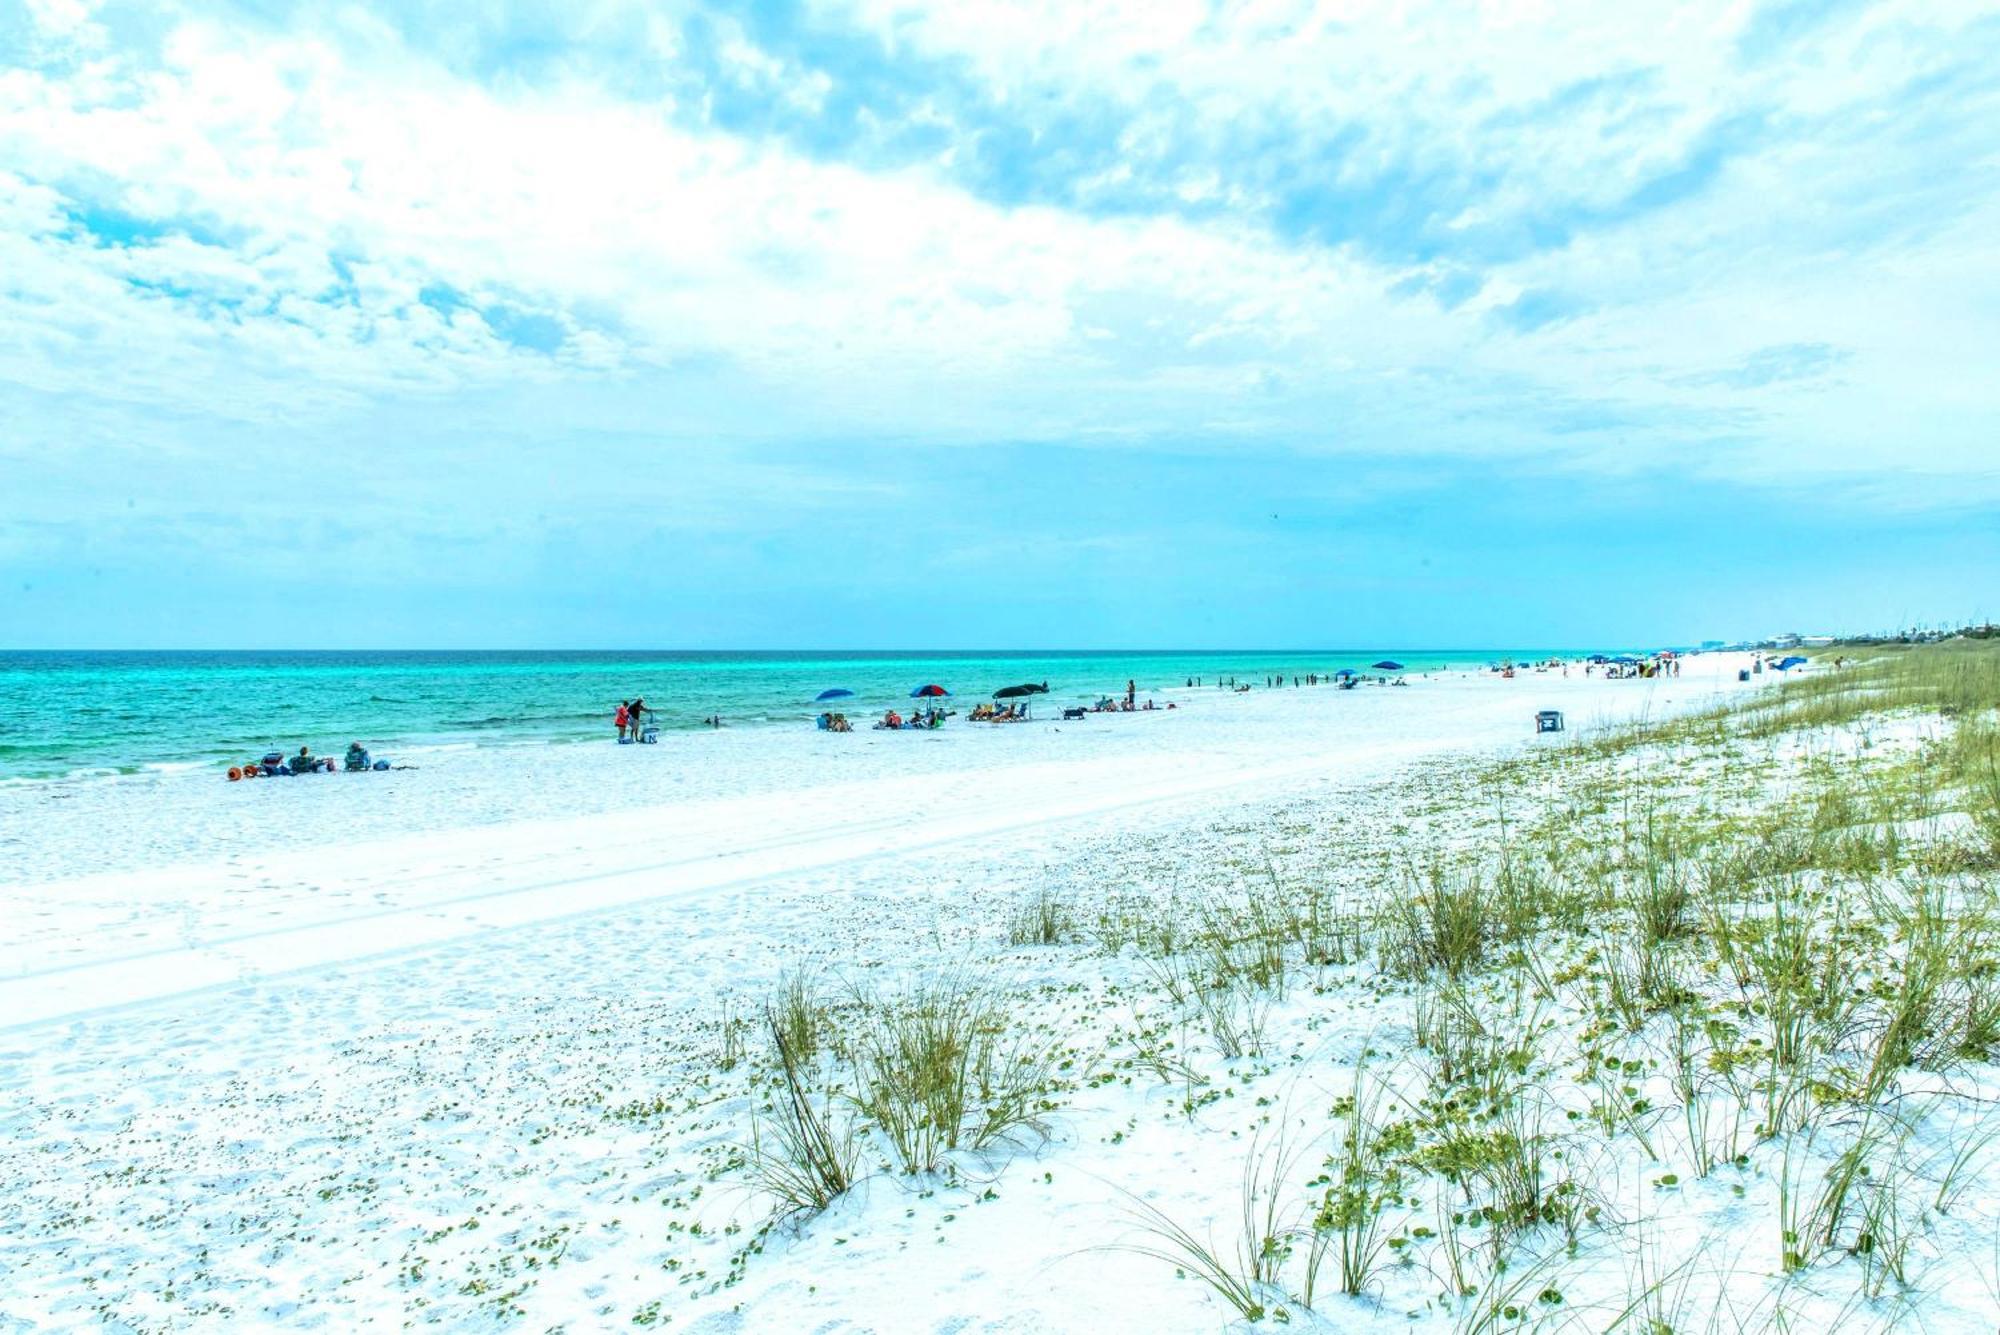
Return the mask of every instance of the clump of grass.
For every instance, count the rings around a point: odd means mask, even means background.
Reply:
[[[934,1171],[948,1150],[986,1148],[1013,1131],[1044,1131],[1045,1099],[1060,1052],[1053,1044],[1035,1041],[1017,1030],[1000,997],[962,978],[948,978],[897,997],[861,996],[857,1021],[858,1105],[887,1141],[904,1173],[916,1174]]]
[[[1315,1300],[1319,1274],[1329,1253],[1335,1259],[1341,1292],[1356,1297],[1364,1291],[1379,1264],[1387,1240],[1385,1212],[1403,1201],[1403,1173],[1397,1156],[1412,1142],[1408,1129],[1384,1115],[1386,1087],[1370,1077],[1365,1061],[1356,1071],[1351,1093],[1335,1105],[1334,1113],[1343,1123],[1341,1146],[1326,1162],[1326,1171],[1316,1182],[1324,1191],[1311,1222],[1303,1301],[1310,1308]]]
[[[1076,933],[1075,917],[1068,905],[1050,889],[1044,887],[1018,905],[1008,920],[1008,939],[1010,945],[1056,945],[1068,940]]]
[[[1641,940],[1649,944],[1660,945],[1680,940],[1688,932],[1694,895],[1685,868],[1665,854],[1650,836],[1643,846],[1644,855],[1638,867],[1638,876],[1633,886],[1632,905]]]
[[[1161,898],[1143,895],[1118,897],[1103,905],[1096,914],[1089,935],[1102,950],[1115,955],[1130,945],[1144,958],[1157,959],[1177,955],[1187,948],[1187,914],[1179,896],[1171,895]]]
[[[1440,1137],[1417,1152],[1416,1162],[1462,1189],[1475,1206],[1470,1221],[1486,1225],[1495,1257],[1504,1255],[1512,1238],[1543,1223],[1564,1222],[1564,1213],[1554,1209],[1558,1184],[1565,1206],[1574,1204],[1579,1215],[1585,1207],[1581,1187],[1565,1179],[1559,1184],[1554,1178],[1554,1150],[1550,1140],[1537,1126],[1532,1108],[1523,1100],[1507,1103],[1491,1120],[1457,1122],[1447,1126]]]
[[[771,1001],[766,1006],[766,1023],[782,1031],[781,1053],[789,1052],[801,1065],[812,1062],[820,1051],[822,1030],[826,1009],[818,994],[815,980],[805,971],[793,971],[782,978]]]
[[[1738,1070],[1738,1056],[1726,1042],[1735,1035],[1728,1023],[1709,1019],[1696,1003],[1676,1007],[1671,1017],[1668,1078],[1680,1106],[1689,1155],[1696,1177],[1707,1177],[1719,1164],[1737,1162],[1742,1153],[1746,1105],[1743,1093],[1733,1078]]]
[[[1433,1058],[1435,1080],[1439,1085],[1466,1091],[1481,1106],[1496,1107],[1508,1101],[1515,1087],[1528,1071],[1537,1041],[1548,1029],[1539,1006],[1517,1008],[1516,1013],[1498,1023],[1489,1023],[1474,1003],[1462,980],[1444,974],[1420,981],[1412,1004],[1416,1044]]]
[[[1194,906],[1195,928],[1191,945],[1217,985],[1246,984],[1282,995],[1288,977],[1289,963],[1286,951],[1298,940],[1299,930],[1293,907],[1284,897],[1273,869],[1268,885],[1251,884],[1240,897],[1211,896],[1197,900]]]
[[[1273,1002],[1273,995],[1243,978],[1225,978],[1210,983],[1191,994],[1195,1009],[1223,1058],[1231,1060],[1262,1055]]]
[[[1838,956],[1830,943],[1840,936],[1847,909],[1844,904],[1810,892],[1799,877],[1780,878],[1766,914],[1744,920],[1744,949],[1770,1025],[1772,1052],[1779,1065],[1794,1066],[1838,1032],[1852,1000]]]
[[[753,1123],[752,1163],[765,1189],[778,1201],[781,1215],[806,1214],[822,1211],[853,1186],[860,1161],[860,1138],[851,1122],[842,1117],[831,1090],[815,1095],[810,1069],[811,1053],[800,1049],[798,1031],[789,1023],[783,1003],[774,1001],[765,1008],[766,1027],[779,1065],[780,1089],[767,1133],[761,1120]]]
[[[1317,965],[1347,965],[1362,957],[1366,950],[1368,933],[1363,915],[1351,908],[1325,887],[1311,885],[1300,892],[1292,919],[1292,930],[1305,962]]]
[[[1245,1161],[1237,1233],[1227,1250],[1201,1238],[1153,1205],[1132,1196],[1136,1223],[1154,1241],[1142,1244],[1120,1244],[1122,1249],[1163,1262],[1203,1284],[1245,1321],[1257,1322],[1272,1314],[1285,1318],[1281,1271],[1291,1252],[1296,1210],[1285,1207],[1284,1198],[1292,1162],[1281,1140],[1268,1154],[1259,1154],[1254,1143]]]
[[[1687,1000],[1691,994],[1681,976],[1674,953],[1664,943],[1643,939],[1636,942],[1610,942],[1601,953],[1601,977],[1605,1002],[1627,1033],[1641,1031],[1651,1017]]]
[[[1486,957],[1488,944],[1495,934],[1490,901],[1476,872],[1453,872],[1434,864],[1424,879],[1388,907],[1384,965],[1410,978],[1435,968],[1455,977],[1479,966]]]

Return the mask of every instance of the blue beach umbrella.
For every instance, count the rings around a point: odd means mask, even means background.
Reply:
[[[1384,659],[1371,665],[1373,669],[1383,671],[1403,671],[1404,665],[1398,661]]]
[[[1774,665],[1778,670],[1786,670],[1807,664],[1809,660],[1804,657],[1795,655],[1783,658]]]
[[[821,702],[854,696],[854,691],[843,688],[832,688],[823,691],[815,697],[815,702]]]
[[[1332,675],[1337,678],[1350,678],[1358,675],[1355,669],[1349,668],[1343,668],[1334,672]]]

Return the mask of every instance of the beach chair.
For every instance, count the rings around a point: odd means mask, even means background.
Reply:
[[[1564,715],[1558,710],[1542,710],[1536,714],[1536,734],[1560,732],[1564,730]]]

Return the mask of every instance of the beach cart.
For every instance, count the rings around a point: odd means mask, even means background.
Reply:
[[[1549,709],[1539,711],[1536,716],[1536,734],[1560,732],[1564,730],[1564,719],[1561,711]]]

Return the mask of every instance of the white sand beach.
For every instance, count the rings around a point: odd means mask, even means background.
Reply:
[[[1751,0],[1725,4],[506,3],[0,0],[0,1335],[395,1331],[737,1335],[2000,1335],[2000,157],[2000,4]]]
[[[889,860],[931,849],[952,849],[970,866],[1022,858],[1079,829],[1103,840],[1211,813],[1374,784],[1428,758],[1532,744],[1534,711],[1562,708],[1572,728],[1665,715],[1739,693],[1737,655],[1690,658],[1685,677],[1641,680],[1547,671],[1505,680],[1483,670],[1415,676],[1403,687],[1160,690],[1160,709],[1062,722],[1053,707],[1029,725],[952,724],[934,733],[828,733],[767,728],[674,735],[661,747],[570,746],[442,750],[416,757],[416,770],[224,786],[206,771],[0,787],[0,814],[16,868],[0,895],[13,930],[0,946],[0,1011],[14,1027],[406,951],[471,944],[489,933],[629,906],[700,901],[710,914],[751,887],[809,874],[882,875]]]
[[[789,969],[904,981],[969,967],[996,971],[1041,1023],[1096,1022],[1116,1011],[1118,966],[1095,983],[1035,952],[1008,951],[1000,922],[1024,893],[1052,886],[1163,896],[1244,860],[1288,863],[1301,829],[1346,826],[1383,838],[1424,825],[1426,788],[1461,773],[1466,760],[1566,742],[1532,735],[1535,709],[1564,709],[1572,729],[1691,710],[1740,693],[1736,656],[1701,655],[1677,679],[1463,672],[1412,678],[1406,687],[1160,691],[1177,709],[915,735],[766,730],[676,736],[660,747],[585,746],[431,753],[415,771],[242,784],[185,774],[0,789],[10,860],[0,955],[0,1328],[440,1323],[586,1330],[658,1322],[689,1330],[1212,1329],[1223,1316],[1196,1284],[1170,1282],[1153,1260],[1094,1249],[1128,1231],[1131,1202],[1228,1201],[1241,1169],[1192,1128],[1275,1100],[1321,1102],[1351,1068],[1374,1021],[1364,1010],[1301,1019],[1290,1061],[1240,1072],[1242,1106],[1162,1119],[1162,1092],[1104,1080],[1076,1091],[1037,1138],[920,1182],[877,1174],[808,1226],[761,1232],[770,1210],[742,1169],[757,1095],[713,1066],[724,999],[751,1011]],[[1320,868],[1339,881],[1387,874],[1383,867]]]

